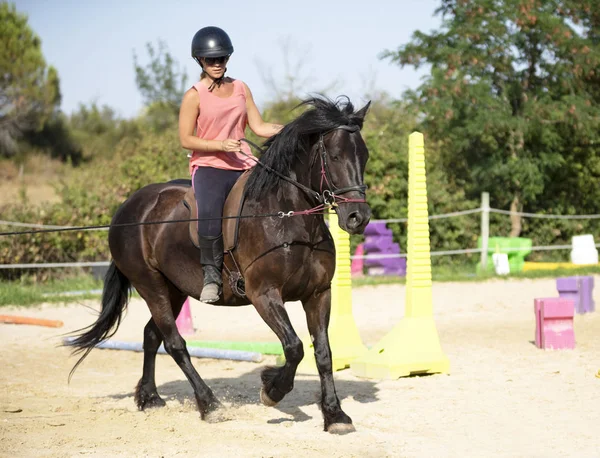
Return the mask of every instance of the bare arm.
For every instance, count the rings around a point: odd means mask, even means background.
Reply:
[[[252,94],[248,86],[244,83],[246,91],[246,104],[248,116],[248,123],[252,131],[259,137],[268,138],[278,133],[283,127],[281,124],[268,123],[264,121],[253,99]]]
[[[198,92],[191,87],[184,95],[181,105],[179,115],[179,136],[181,146],[185,149],[202,152],[205,151],[240,151],[241,145],[239,141],[230,139],[224,140],[213,140],[201,139],[194,135],[194,131],[199,113]]]

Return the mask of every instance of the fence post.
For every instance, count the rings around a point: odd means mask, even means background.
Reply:
[[[485,272],[487,267],[488,250],[489,228],[489,215],[490,211],[489,198],[489,192],[482,192],[481,197],[481,237],[482,241],[481,248],[481,261],[480,261],[482,272]]]

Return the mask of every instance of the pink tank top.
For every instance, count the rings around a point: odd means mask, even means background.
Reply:
[[[232,139],[239,140],[245,137],[245,128],[247,124],[246,93],[244,83],[239,80],[233,80],[234,89],[232,95],[226,98],[219,97],[208,91],[207,87],[202,82],[197,82],[193,87],[197,90],[199,98],[199,115],[197,120],[196,135],[200,138],[210,140],[221,140]],[[203,166],[229,170],[246,170],[253,167],[256,162],[240,153],[217,151],[193,151],[189,164],[190,175],[192,175],[195,168],[199,166]],[[252,157],[252,152],[248,144],[242,142],[242,150]]]

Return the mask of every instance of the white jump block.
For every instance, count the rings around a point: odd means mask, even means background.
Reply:
[[[572,238],[572,249],[570,255],[571,262],[578,265],[589,264],[598,264],[598,251],[595,246],[594,239],[592,234],[584,234],[586,235],[574,236]]]

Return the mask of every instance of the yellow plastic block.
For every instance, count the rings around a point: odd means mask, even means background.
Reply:
[[[396,378],[417,373],[445,373],[449,371],[449,362],[441,348],[433,315],[430,246],[427,199],[423,134],[415,132],[409,136],[409,172],[407,265],[405,317],[367,353],[351,363],[352,372],[357,376],[368,378]]]
[[[592,266],[596,266],[599,264],[585,264],[579,265],[568,262],[524,262],[523,271],[555,270],[558,269],[574,269]]]
[[[336,268],[331,287],[331,314],[328,332],[332,356],[332,366],[334,371],[348,368],[352,360],[365,353],[367,349],[362,342],[352,311],[351,268],[349,234],[339,227],[339,221],[336,213],[332,211],[329,215],[329,227],[336,249]],[[314,348],[310,336],[303,339],[304,351],[304,357],[298,368],[299,373],[318,374],[314,356]],[[281,364],[285,361],[282,355],[277,361]]]

